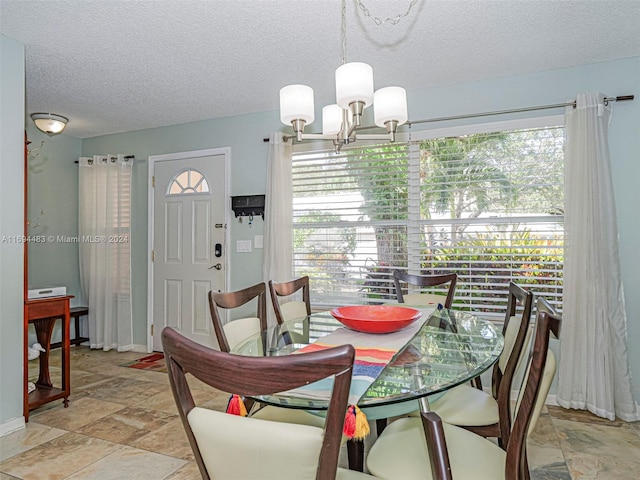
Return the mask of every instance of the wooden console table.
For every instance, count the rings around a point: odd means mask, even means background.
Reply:
[[[69,300],[74,296],[66,296],[37,299],[27,299],[24,303],[24,392],[23,413],[26,421],[28,421],[30,411],[42,405],[58,399],[63,399],[64,407],[68,407],[68,398],[70,394],[70,313]],[[62,361],[61,388],[54,387],[51,381],[49,370],[49,355],[51,348],[51,339],[54,325],[57,319],[62,319]],[[38,379],[35,383],[37,389],[28,394],[28,327],[30,323],[34,324],[38,342],[47,350],[39,355],[39,374]]]
[[[74,327],[75,337],[73,338],[70,337],[70,345],[80,345],[81,343],[89,341],[89,337],[84,337],[80,335],[80,317],[88,315],[89,311],[88,307],[83,306],[70,307],[70,318],[74,323]],[[51,349],[59,348],[62,347],[62,342],[51,343]]]

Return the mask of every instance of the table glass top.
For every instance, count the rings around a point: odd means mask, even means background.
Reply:
[[[411,400],[441,392],[476,377],[494,364],[503,349],[503,337],[493,323],[465,312],[445,309],[434,311],[430,308],[423,311],[425,316],[419,320],[423,325],[406,347],[399,352],[371,385],[358,403],[361,408],[387,405]],[[232,349],[232,353],[253,356],[287,355],[309,344],[343,326],[327,312],[313,314],[305,318],[289,321],[248,338]],[[317,409],[327,409],[327,399],[298,398],[289,393],[256,398],[263,403],[294,408]],[[374,337],[385,334],[370,334]]]

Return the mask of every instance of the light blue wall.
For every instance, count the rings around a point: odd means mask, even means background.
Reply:
[[[147,201],[147,157],[153,155],[226,146],[231,147],[231,195],[261,194],[265,192],[267,146],[262,139],[270,132],[281,128],[277,111],[248,115],[86,139],[82,143],[82,155],[114,153],[134,154],[137,158],[134,173],[133,252],[134,308],[134,343],[144,344],[146,340]],[[410,115],[413,120],[564,102],[575,99],[577,92],[601,91],[609,95],[640,94],[640,57],[513,77],[408,92]],[[640,241],[640,223],[635,210],[640,201],[637,185],[640,175],[640,96],[635,101],[615,104],[613,118],[610,128],[610,141],[618,215],[622,271],[627,297],[629,358],[633,376],[635,398],[640,402],[640,297],[634,293],[640,286],[640,252],[636,246]],[[231,289],[239,288],[261,280],[261,251],[249,254],[236,254],[231,247]],[[252,239],[254,234],[262,234],[262,220],[257,220],[251,229],[245,224],[230,223],[231,245],[238,239]],[[503,117],[490,117],[479,120],[485,122],[541,115],[537,112]],[[463,122],[448,122],[439,124],[416,125],[413,129],[434,128],[456,125]],[[77,284],[77,279],[69,277],[68,284]],[[561,109],[542,114],[561,114]]]
[[[82,297],[80,286],[78,244],[67,239],[77,238],[78,226],[78,166],[74,162],[80,156],[81,140],[66,135],[48,136],[36,128],[32,121],[28,118],[27,125],[27,135],[31,142],[27,173],[29,198],[27,207],[30,223],[29,234],[45,242],[29,242],[29,284],[33,286],[66,286],[67,294],[75,296],[70,302],[71,306],[87,304]],[[61,341],[61,322],[56,322],[53,333],[52,341]],[[37,340],[32,324],[29,329],[29,345]],[[73,336],[75,327],[71,326]]]
[[[238,117],[202,121],[174,126],[85,139],[82,146],[82,156],[112,153],[134,154],[136,158],[133,175],[132,250],[132,261],[134,336],[134,344],[146,344],[147,246],[147,196],[148,156],[221,147],[231,147],[230,167],[231,171],[230,196],[241,195],[264,194],[265,190],[268,144],[262,140],[280,126],[276,111]],[[261,218],[256,218],[250,228],[246,221],[239,225],[230,211],[230,254],[231,278],[230,289],[239,289],[262,281],[262,261],[261,250],[238,254],[234,253],[237,240],[252,240],[254,236],[263,234],[263,222]]]
[[[0,434],[22,426],[23,398],[23,245],[9,240],[23,235],[24,229],[23,201],[24,197],[24,46],[13,39],[0,35],[0,236],[3,240],[0,245]]]
[[[30,235],[46,238],[45,242],[29,243],[29,285],[65,285],[68,294],[76,296],[71,301],[72,305],[83,304],[80,288],[79,269],[78,244],[67,241],[67,237],[73,238],[77,236],[78,226],[78,166],[74,163],[80,155],[82,140],[64,135],[50,137],[39,131],[29,119],[27,123],[27,132],[30,143],[31,154],[28,164],[28,217],[32,225],[29,231]]]

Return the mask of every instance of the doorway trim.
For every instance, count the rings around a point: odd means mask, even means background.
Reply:
[[[154,179],[156,162],[186,159],[208,156],[224,155],[224,168],[225,172],[224,181],[224,216],[225,226],[224,230],[225,244],[229,246],[229,212],[231,207],[229,194],[230,190],[230,164],[231,150],[229,146],[216,148],[148,156],[148,202],[147,217],[148,221],[147,266],[147,352],[153,352],[153,337],[152,332],[153,318],[153,287],[154,263],[151,258],[154,247]],[[224,257],[225,285],[229,285],[230,280],[228,264],[228,254]]]

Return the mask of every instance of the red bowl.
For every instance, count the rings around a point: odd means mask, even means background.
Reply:
[[[348,306],[331,309],[330,314],[345,326],[350,329],[361,332],[370,333],[389,333],[394,332],[406,327],[414,322],[423,314],[418,310],[412,308],[389,305],[371,305],[367,306],[362,305],[358,306]]]

